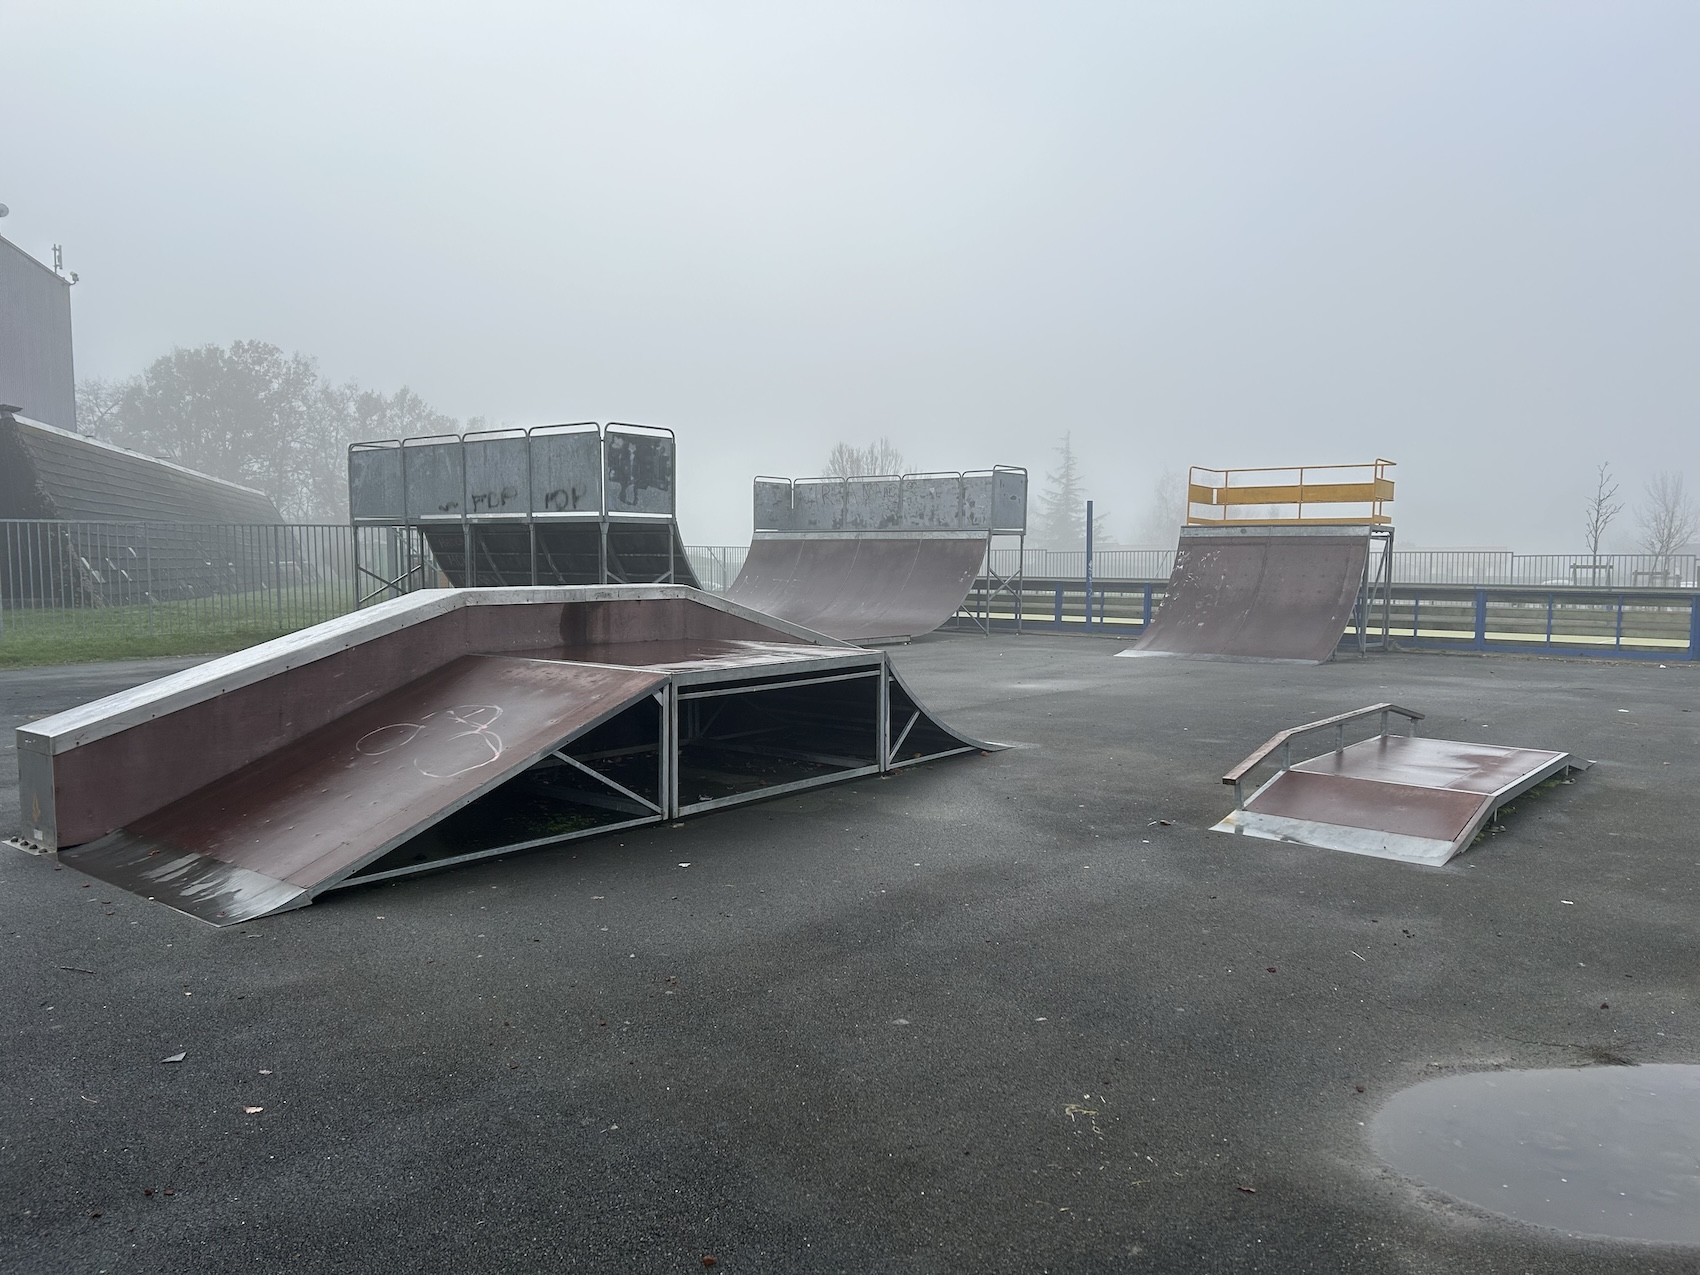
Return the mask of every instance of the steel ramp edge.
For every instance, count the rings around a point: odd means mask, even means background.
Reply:
[[[1240,655],[1228,655],[1212,653],[1194,653],[1160,650],[1143,650],[1130,648],[1115,653],[1115,657],[1168,659],[1176,659],[1200,662],[1216,662],[1246,664],[1272,664],[1314,666],[1330,662],[1333,658],[1333,653],[1321,660],[1298,658]]]
[[[1010,745],[979,740],[943,723],[938,716],[924,705],[888,658],[888,770],[895,770],[935,759],[977,751],[989,753],[1006,750]],[[945,746],[898,760],[901,745],[915,728],[924,726],[951,741]],[[900,713],[894,702],[894,691],[900,693],[908,702],[908,710],[914,713],[912,724],[907,712]]]
[[[1232,811],[1209,830],[1426,866],[1440,867],[1470,848],[1483,828],[1505,804],[1561,774],[1581,773],[1593,767],[1594,761],[1560,753],[1553,760],[1497,790],[1481,796],[1481,800],[1457,837],[1450,839],[1420,837],[1363,827],[1303,819],[1242,808]],[[1283,774],[1277,774],[1257,789],[1248,800],[1248,804],[1279,781]]]
[[[431,672],[112,834],[59,852],[61,863],[221,928],[308,905],[319,894],[344,884],[366,866],[668,685],[668,676],[647,671],[500,656],[471,655]],[[228,842],[250,832],[259,843],[274,819],[321,820],[322,834],[337,825],[324,819],[329,805],[305,794],[303,789],[323,783],[318,795],[328,794],[340,777],[343,801],[365,796],[369,807],[382,807],[361,839],[355,831],[326,851],[303,851],[289,839],[271,858],[284,860],[278,872],[266,873],[183,843],[198,839]],[[508,689],[530,692],[530,704],[474,704],[465,697]],[[516,749],[492,729],[507,709],[526,736]],[[522,848],[510,845],[457,857],[456,863]],[[589,703],[570,710],[575,682]],[[527,842],[527,847],[571,839],[570,835]],[[660,814],[630,822],[660,822]],[[417,871],[449,865],[436,860]]]

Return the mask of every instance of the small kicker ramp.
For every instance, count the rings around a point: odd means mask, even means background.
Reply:
[[[987,562],[994,537],[1024,535],[1027,472],[1002,466],[987,471],[811,479],[756,478],[754,486],[754,535],[744,565],[725,595],[739,604],[846,642],[902,641],[935,630],[962,607]]]
[[[1125,656],[1163,656],[1210,660],[1322,663],[1332,658],[1363,588],[1370,545],[1370,528],[1346,526],[1264,527],[1251,526],[1187,527],[1181,530],[1176,560],[1164,603],[1133,647],[1118,654]]]
[[[681,586],[432,590],[393,600],[17,729],[24,849],[58,853],[66,865],[219,926],[306,905],[323,892],[657,823],[957,754],[997,748],[950,729],[924,708],[882,651],[864,650]]]
[[[1593,764],[1561,752],[1414,737],[1415,723],[1423,715],[1385,702],[1281,732],[1222,779],[1236,789],[1236,808],[1212,830],[1437,867],[1467,848],[1503,804],[1547,781]],[[1291,759],[1294,739],[1327,728],[1336,732],[1335,750],[1294,764]],[[1346,725],[1378,715],[1382,726],[1377,737],[1347,745],[1343,742]],[[1243,794],[1248,775],[1267,762],[1279,765],[1278,773],[1247,797]],[[1413,733],[1405,737],[1388,733],[1389,717],[1407,718]]]

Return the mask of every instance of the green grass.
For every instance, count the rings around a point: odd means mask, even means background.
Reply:
[[[325,588],[268,592],[130,606],[78,609],[6,610],[0,632],[0,669],[155,657],[226,653],[246,648],[345,613],[347,606],[338,593]]]

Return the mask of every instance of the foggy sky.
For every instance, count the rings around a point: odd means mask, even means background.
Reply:
[[[918,468],[1052,467],[1055,438],[1070,429],[1094,495],[1125,540],[1164,468],[1396,459],[1403,543],[1574,550],[1594,464],[1610,459],[1632,495],[1657,468],[1682,470],[1700,488],[1700,8],[1691,3],[1233,4],[760,3],[135,5],[9,0],[1,8],[0,199],[13,209],[0,231],[45,260],[56,241],[82,278],[73,295],[79,375],[128,376],[171,347],[254,337],[315,355],[328,378],[414,389],[441,411],[511,424],[608,418],[666,425],[679,432],[682,530],[692,544],[747,540],[752,475],[818,473],[831,444],[890,435]]]

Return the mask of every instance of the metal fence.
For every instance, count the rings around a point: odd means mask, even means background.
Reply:
[[[1394,583],[1389,599],[1386,636],[1396,648],[1468,651],[1515,651],[1537,654],[1641,659],[1680,662],[1700,660],[1700,591],[1671,589],[1610,591],[1567,587],[1511,586],[1487,587]],[[958,613],[950,627],[977,632],[983,624],[996,631],[1055,632],[1128,639],[1139,636],[1166,598],[1166,581],[1094,580],[1089,599],[1084,579],[1028,577],[995,596],[988,616]],[[1379,645],[1383,618],[1378,605],[1367,619],[1368,636]],[[1343,650],[1356,645],[1356,616],[1343,639]]]
[[[216,650],[280,635],[356,609],[354,536],[364,563],[391,566],[398,591],[444,583],[423,542],[401,543],[401,528],[330,525],[145,524],[0,520],[0,657],[33,646],[32,658],[48,658],[61,647],[69,658],[82,648]],[[1693,592],[1698,575],[1696,555],[1525,555],[1493,550],[1396,550],[1395,639],[1403,643],[1615,651],[1687,651],[1694,606],[1690,598],[1661,596],[1655,590]],[[996,549],[991,564],[999,576],[1025,576],[1024,622],[1071,629],[1084,623],[1084,553],[1075,551]],[[1136,630],[1161,598],[1173,565],[1173,549],[1112,547],[1093,554],[1094,596],[1105,624]],[[736,579],[748,550],[741,546],[687,546],[689,559],[705,590],[722,593]]]
[[[0,644],[64,644],[69,651],[92,639],[205,639],[208,649],[231,641],[264,640],[344,613],[353,607],[352,530],[345,526],[53,522],[0,520]]]

